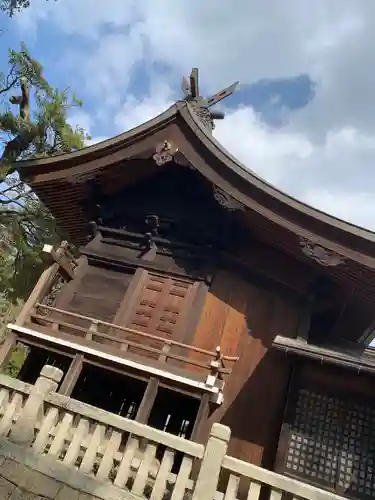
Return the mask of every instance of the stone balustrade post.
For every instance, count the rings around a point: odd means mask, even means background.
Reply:
[[[229,427],[216,423],[214,423],[212,427],[206,447],[197,479],[192,500],[213,500],[217,489],[222,463],[227,451],[231,433],[231,431]]]
[[[44,401],[48,393],[55,392],[63,376],[62,370],[46,364],[42,369],[40,375],[32,388],[29,396],[25,403],[15,424],[10,433],[9,440],[16,444],[29,446],[33,443],[34,435],[35,425],[39,417],[44,414]]]

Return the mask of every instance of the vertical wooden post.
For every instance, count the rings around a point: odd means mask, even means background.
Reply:
[[[44,270],[32,292],[23,307],[15,322],[18,326],[23,326],[28,319],[31,311],[44,295],[51,286],[59,268],[59,264],[53,264],[45,270]]]
[[[171,351],[171,343],[167,341],[166,340],[162,348],[162,354],[159,355],[158,360],[165,363],[167,360],[168,353]]]
[[[226,455],[231,433],[230,428],[217,423],[214,423],[212,427],[203,458],[197,480],[192,500],[211,500],[215,497],[223,460]]]
[[[123,299],[114,319],[113,320],[113,324],[118,325],[127,326],[130,318],[134,311],[134,308],[141,292],[142,288],[145,283],[149,273],[145,270],[139,267],[134,274],[129,286],[126,291]]]
[[[136,421],[147,425],[148,420],[158,392],[159,380],[154,377],[150,377],[149,381],[140,405],[138,409],[137,414],[135,418]]]
[[[199,441],[199,437],[201,433],[203,427],[207,420],[209,413],[209,408],[210,394],[206,391],[202,396],[192,432],[190,439],[192,441]]]
[[[94,336],[96,332],[97,334],[98,328],[98,320],[93,320],[90,325],[85,338],[88,340],[93,340],[93,334]]]
[[[312,315],[316,296],[316,278],[309,283],[307,293],[303,304],[301,310],[300,315],[298,320],[297,331],[297,338],[305,342],[308,342],[308,340],[311,324]]]
[[[60,387],[58,392],[66,396],[71,396],[72,393],[83,368],[83,362],[84,356],[81,354],[75,355],[67,372]]]

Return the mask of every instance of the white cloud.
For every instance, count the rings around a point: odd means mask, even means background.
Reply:
[[[94,124],[94,121],[91,115],[81,109],[77,110],[75,110],[71,112],[67,119],[68,123],[74,128],[78,127],[82,127],[90,136],[92,128]]]
[[[82,110],[77,110],[70,114],[67,121],[74,128],[78,127],[82,127],[85,131],[91,138],[86,141],[86,146],[90,146],[108,139],[108,137],[104,136],[92,136],[92,130],[95,124],[95,121],[91,115],[86,112]]]
[[[60,0],[56,1],[37,0],[33,0],[31,7],[24,10],[15,17],[15,21],[23,32],[28,33],[36,33],[40,24],[47,21],[61,31],[68,35],[77,34],[85,38],[98,39],[106,27],[122,29],[135,21],[137,14],[137,2],[132,0],[127,0],[126,7],[122,0],[111,0],[94,2],[90,0]]]
[[[250,108],[246,107],[227,113],[225,119],[216,124],[214,135],[224,146],[230,152],[251,169],[275,184],[279,184],[285,176],[286,169],[289,169],[291,164],[302,164],[313,152],[313,147],[309,140],[301,134],[285,132],[281,129],[272,128],[261,122],[259,116]]]
[[[120,110],[115,116],[114,121],[117,131],[120,133],[135,127],[155,117],[164,111],[174,103],[171,97],[171,90],[168,85],[162,83],[152,86],[150,94],[145,96],[140,100],[131,95],[128,95]]]
[[[87,55],[85,59],[81,62],[80,71],[88,77],[85,79],[86,87],[86,91],[95,97],[100,100],[101,105],[105,104],[109,106],[117,105],[124,89],[128,87],[134,65],[143,59],[143,51],[142,40],[137,30],[133,29],[127,34],[111,34],[102,38],[98,44]]]
[[[375,72],[373,62],[375,47],[375,3],[367,0],[259,0],[251,2],[240,0],[235,5],[223,0],[179,2],[172,0],[138,0],[125,3],[120,0],[109,0],[93,4],[92,0],[61,0],[57,3],[35,0],[35,4],[16,19],[22,29],[35,30],[44,19],[62,33],[80,35],[83,41],[90,41],[89,52],[85,43],[78,47],[74,65],[86,83],[86,94],[101,97],[98,106],[102,112],[111,113],[116,131],[121,132],[155,116],[171,103],[170,81],[167,77],[140,99],[128,95],[123,106],[118,110],[119,99],[124,98],[128,84],[141,62],[147,74],[147,64],[154,62],[170,66],[174,75],[187,73],[192,66],[199,66],[205,83],[214,91],[236,79],[248,83],[265,78],[287,77],[307,73],[317,82],[315,98],[305,108],[290,114],[286,126],[277,130],[267,127],[250,108],[242,108],[228,114],[215,133],[224,146],[253,170],[288,192],[338,216],[375,229],[375,204],[372,200],[375,189]]]

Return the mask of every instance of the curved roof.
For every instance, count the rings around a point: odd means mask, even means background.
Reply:
[[[58,197],[55,186],[64,184],[66,193],[78,184],[71,179],[92,177],[128,160],[145,157],[151,158],[157,144],[166,139],[173,142],[182,154],[208,179],[250,210],[256,211],[263,217],[303,238],[311,239],[326,248],[375,268],[375,233],[338,219],[309,206],[284,193],[267,182],[237,160],[215,139],[202,123],[190,105],[185,101],[178,101],[163,113],[147,122],[113,138],[77,151],[52,157],[19,162],[18,167],[21,177],[33,187],[42,200],[55,214],[53,197]],[[126,177],[129,169],[122,167],[122,175]],[[361,258],[361,254],[366,255],[365,259]]]

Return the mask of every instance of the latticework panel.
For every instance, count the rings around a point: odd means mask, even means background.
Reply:
[[[288,473],[300,477],[306,478],[312,482],[333,490],[340,494],[359,499],[366,499],[375,498],[375,475],[374,471],[375,453],[375,408],[369,403],[359,402],[304,389],[299,389],[291,427],[285,466]]]
[[[60,292],[66,284],[67,280],[61,273],[57,273],[53,283],[50,290],[48,294],[43,297],[40,301],[41,304],[47,306],[52,307],[56,307],[57,298]],[[40,308],[39,314],[47,315],[48,311],[42,308]]]

